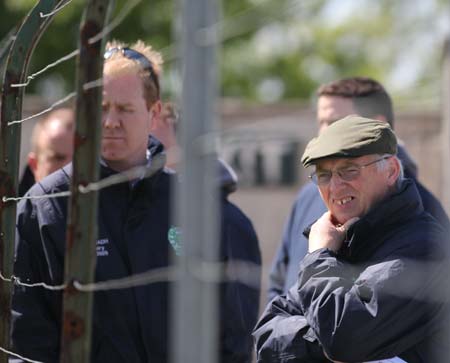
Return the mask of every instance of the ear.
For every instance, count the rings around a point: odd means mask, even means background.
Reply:
[[[387,171],[388,169],[388,184],[391,186],[395,184],[400,174],[401,167],[399,161],[396,157],[392,157],[388,159],[389,165]]]
[[[149,110],[150,114],[150,122],[149,129],[152,130],[159,127],[158,123],[161,122],[161,116],[160,118],[162,108],[162,104],[160,100],[158,100],[151,106]]]
[[[157,115],[159,116],[161,112],[162,108],[162,102],[159,100],[157,100],[157,101],[153,103],[154,104],[150,106],[149,110],[152,114],[153,117]]]
[[[36,177],[37,165],[38,164],[37,155],[33,152],[29,152],[28,157],[28,164],[35,177]]]

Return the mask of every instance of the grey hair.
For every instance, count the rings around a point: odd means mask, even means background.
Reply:
[[[403,165],[401,161],[397,156],[398,155],[386,154],[380,154],[379,157],[382,158],[386,158],[386,159],[381,160],[377,165],[378,170],[381,171],[385,170],[388,166],[388,162],[387,158],[394,157],[398,162],[400,167],[400,171],[399,176],[397,179],[396,184],[397,186],[401,186],[400,185],[404,179],[404,169]]]

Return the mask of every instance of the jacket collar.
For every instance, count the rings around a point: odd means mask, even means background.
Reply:
[[[421,199],[414,182],[410,179],[405,179],[398,188],[395,193],[390,195],[371,209],[366,215],[352,225],[347,232],[347,237],[339,253],[348,259],[361,261],[368,257],[384,242],[382,238],[377,238],[378,233],[383,233],[392,226],[402,225],[410,219],[420,214],[424,211]]]
[[[148,145],[146,155],[147,162],[145,166],[147,170],[156,167],[156,172],[160,172],[163,168],[165,163],[165,155],[164,148],[161,142],[153,136],[149,135],[148,141]],[[102,179],[107,177],[119,173],[108,166],[102,157],[100,160],[100,178]],[[132,181],[131,184],[133,186],[139,181],[146,177],[144,170],[142,176]],[[162,158],[157,165],[153,165],[153,161],[157,158]]]

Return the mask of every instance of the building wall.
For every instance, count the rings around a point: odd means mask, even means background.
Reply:
[[[418,176],[420,181],[440,199],[443,190],[441,168],[441,123],[439,112],[404,112],[397,115],[398,120],[395,126],[397,134],[405,144],[408,151],[418,166]]]

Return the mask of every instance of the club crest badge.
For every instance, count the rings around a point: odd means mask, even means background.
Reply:
[[[168,232],[168,239],[170,244],[174,250],[175,254],[179,257],[182,253],[181,232],[179,228],[174,226],[171,226]]]

